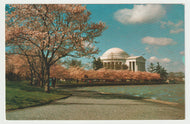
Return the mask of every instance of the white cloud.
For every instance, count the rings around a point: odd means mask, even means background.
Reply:
[[[177,23],[176,23],[169,21],[168,22],[160,21],[162,29],[163,28],[170,27],[170,28],[174,27],[172,28],[176,27],[175,28],[183,26],[183,21],[181,20]]]
[[[185,54],[184,51],[181,51],[180,54],[183,55]]]
[[[147,37],[142,38],[142,43],[148,44],[151,45],[165,46],[168,45],[176,44],[177,43],[172,40],[174,39],[168,38],[159,38],[147,36]]]
[[[176,34],[184,31],[184,29],[182,28],[178,28],[180,29],[174,29],[170,30],[171,35],[172,34]]]
[[[141,23],[152,22],[156,21],[165,15],[166,13],[165,9],[160,5],[155,5],[150,4],[146,5],[133,5],[135,6],[131,9],[126,9],[128,8],[122,9],[121,9],[115,12],[114,14],[114,18],[118,21],[124,24],[130,24]]]
[[[183,21],[181,20],[177,23],[176,24],[170,21],[168,21],[168,25],[170,26],[179,27],[183,25]]]
[[[90,42],[83,41],[82,43],[83,47],[88,47],[92,45],[93,44],[88,43]]]
[[[149,47],[146,47],[145,49],[149,54],[151,51]]]
[[[89,42],[83,41],[82,44],[83,47],[86,48],[96,48],[94,45]]]
[[[165,25],[168,23],[166,22],[160,21],[161,24],[161,28],[165,28]]]
[[[171,62],[172,61],[168,58],[160,58],[160,59],[154,56],[150,57],[148,60],[149,62],[153,62],[154,64],[154,62],[167,63]]]
[[[145,51],[150,54],[153,55],[159,55],[158,49],[160,48],[157,46],[150,45],[146,47],[145,46]]]
[[[184,31],[183,27],[182,29],[183,25],[183,21],[181,19],[178,23],[170,22],[172,21],[165,22],[161,21],[160,24],[161,22],[161,28],[169,28],[170,29],[170,33],[172,34],[176,34]]]

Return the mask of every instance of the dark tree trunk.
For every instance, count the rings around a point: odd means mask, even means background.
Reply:
[[[56,78],[53,78],[52,81],[52,85],[55,89],[56,82]]]
[[[40,86],[41,81],[40,77],[38,77],[37,84],[37,86]]]
[[[31,75],[30,80],[30,84],[32,87],[33,83],[33,72],[31,68],[30,70]]]
[[[45,68],[44,69],[44,64],[45,63],[41,62],[41,87],[44,87],[45,81],[44,77],[45,78],[44,72]]]
[[[49,82],[50,78],[50,70],[49,66],[46,66],[45,71],[45,79],[44,77],[45,81],[45,92],[49,93],[50,91],[50,86]]]
[[[41,82],[42,83],[40,84],[42,89],[44,86],[44,78],[42,78]]]

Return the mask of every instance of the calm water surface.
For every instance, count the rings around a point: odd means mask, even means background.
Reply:
[[[125,94],[129,95],[138,96],[146,98],[161,100],[173,102],[182,103],[183,105],[184,101],[184,97],[185,89],[184,84],[165,84],[161,85],[140,85],[116,86],[103,86],[87,87],[79,88],[77,89],[88,90],[102,92],[110,93]]]

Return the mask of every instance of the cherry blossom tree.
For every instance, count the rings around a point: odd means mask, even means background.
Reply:
[[[85,70],[83,68],[77,67],[70,67],[68,71],[69,71],[69,75],[71,79],[79,80],[83,79],[85,74]]]
[[[50,77],[53,78],[62,79],[69,78],[70,74],[69,76],[69,70],[65,69],[64,67],[59,64],[55,64],[51,66],[50,71]]]
[[[12,53],[19,54],[24,56],[28,59],[28,63],[33,64],[32,62],[38,58],[41,65],[41,72],[37,72],[41,77],[45,84],[45,91],[49,92],[50,67],[62,58],[67,56],[78,57],[87,56],[89,57],[94,54],[96,54],[100,51],[94,45],[98,42],[94,39],[99,36],[100,36],[105,29],[105,24],[101,22],[97,23],[89,22],[90,17],[91,13],[87,10],[85,6],[82,5],[66,4],[16,4],[11,4],[10,7],[12,11],[6,13],[6,45],[10,47]]]
[[[19,78],[25,78],[29,75],[30,75],[29,65],[28,64],[26,58],[22,57],[24,56],[16,55],[7,55],[6,53],[6,74],[7,78],[11,80],[11,78],[12,78],[14,77],[10,77],[12,76],[8,74],[12,74],[18,77]]]
[[[130,79],[138,81],[143,80],[158,80],[160,79],[160,75],[156,73],[143,72],[137,71],[139,72],[134,72],[127,70],[114,70],[102,68],[103,69],[95,70],[89,70],[85,72],[85,75],[87,75],[89,79],[97,79],[110,80],[114,80],[114,81],[118,80],[122,81],[123,80],[132,80]],[[80,73],[79,75],[81,75]]]

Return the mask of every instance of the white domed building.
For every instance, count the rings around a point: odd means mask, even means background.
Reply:
[[[107,69],[121,70],[125,69],[133,71],[145,71],[145,61],[146,61],[144,57],[140,56],[130,56],[123,50],[119,48],[110,48],[112,49],[108,49],[100,58],[103,63],[103,67]]]

